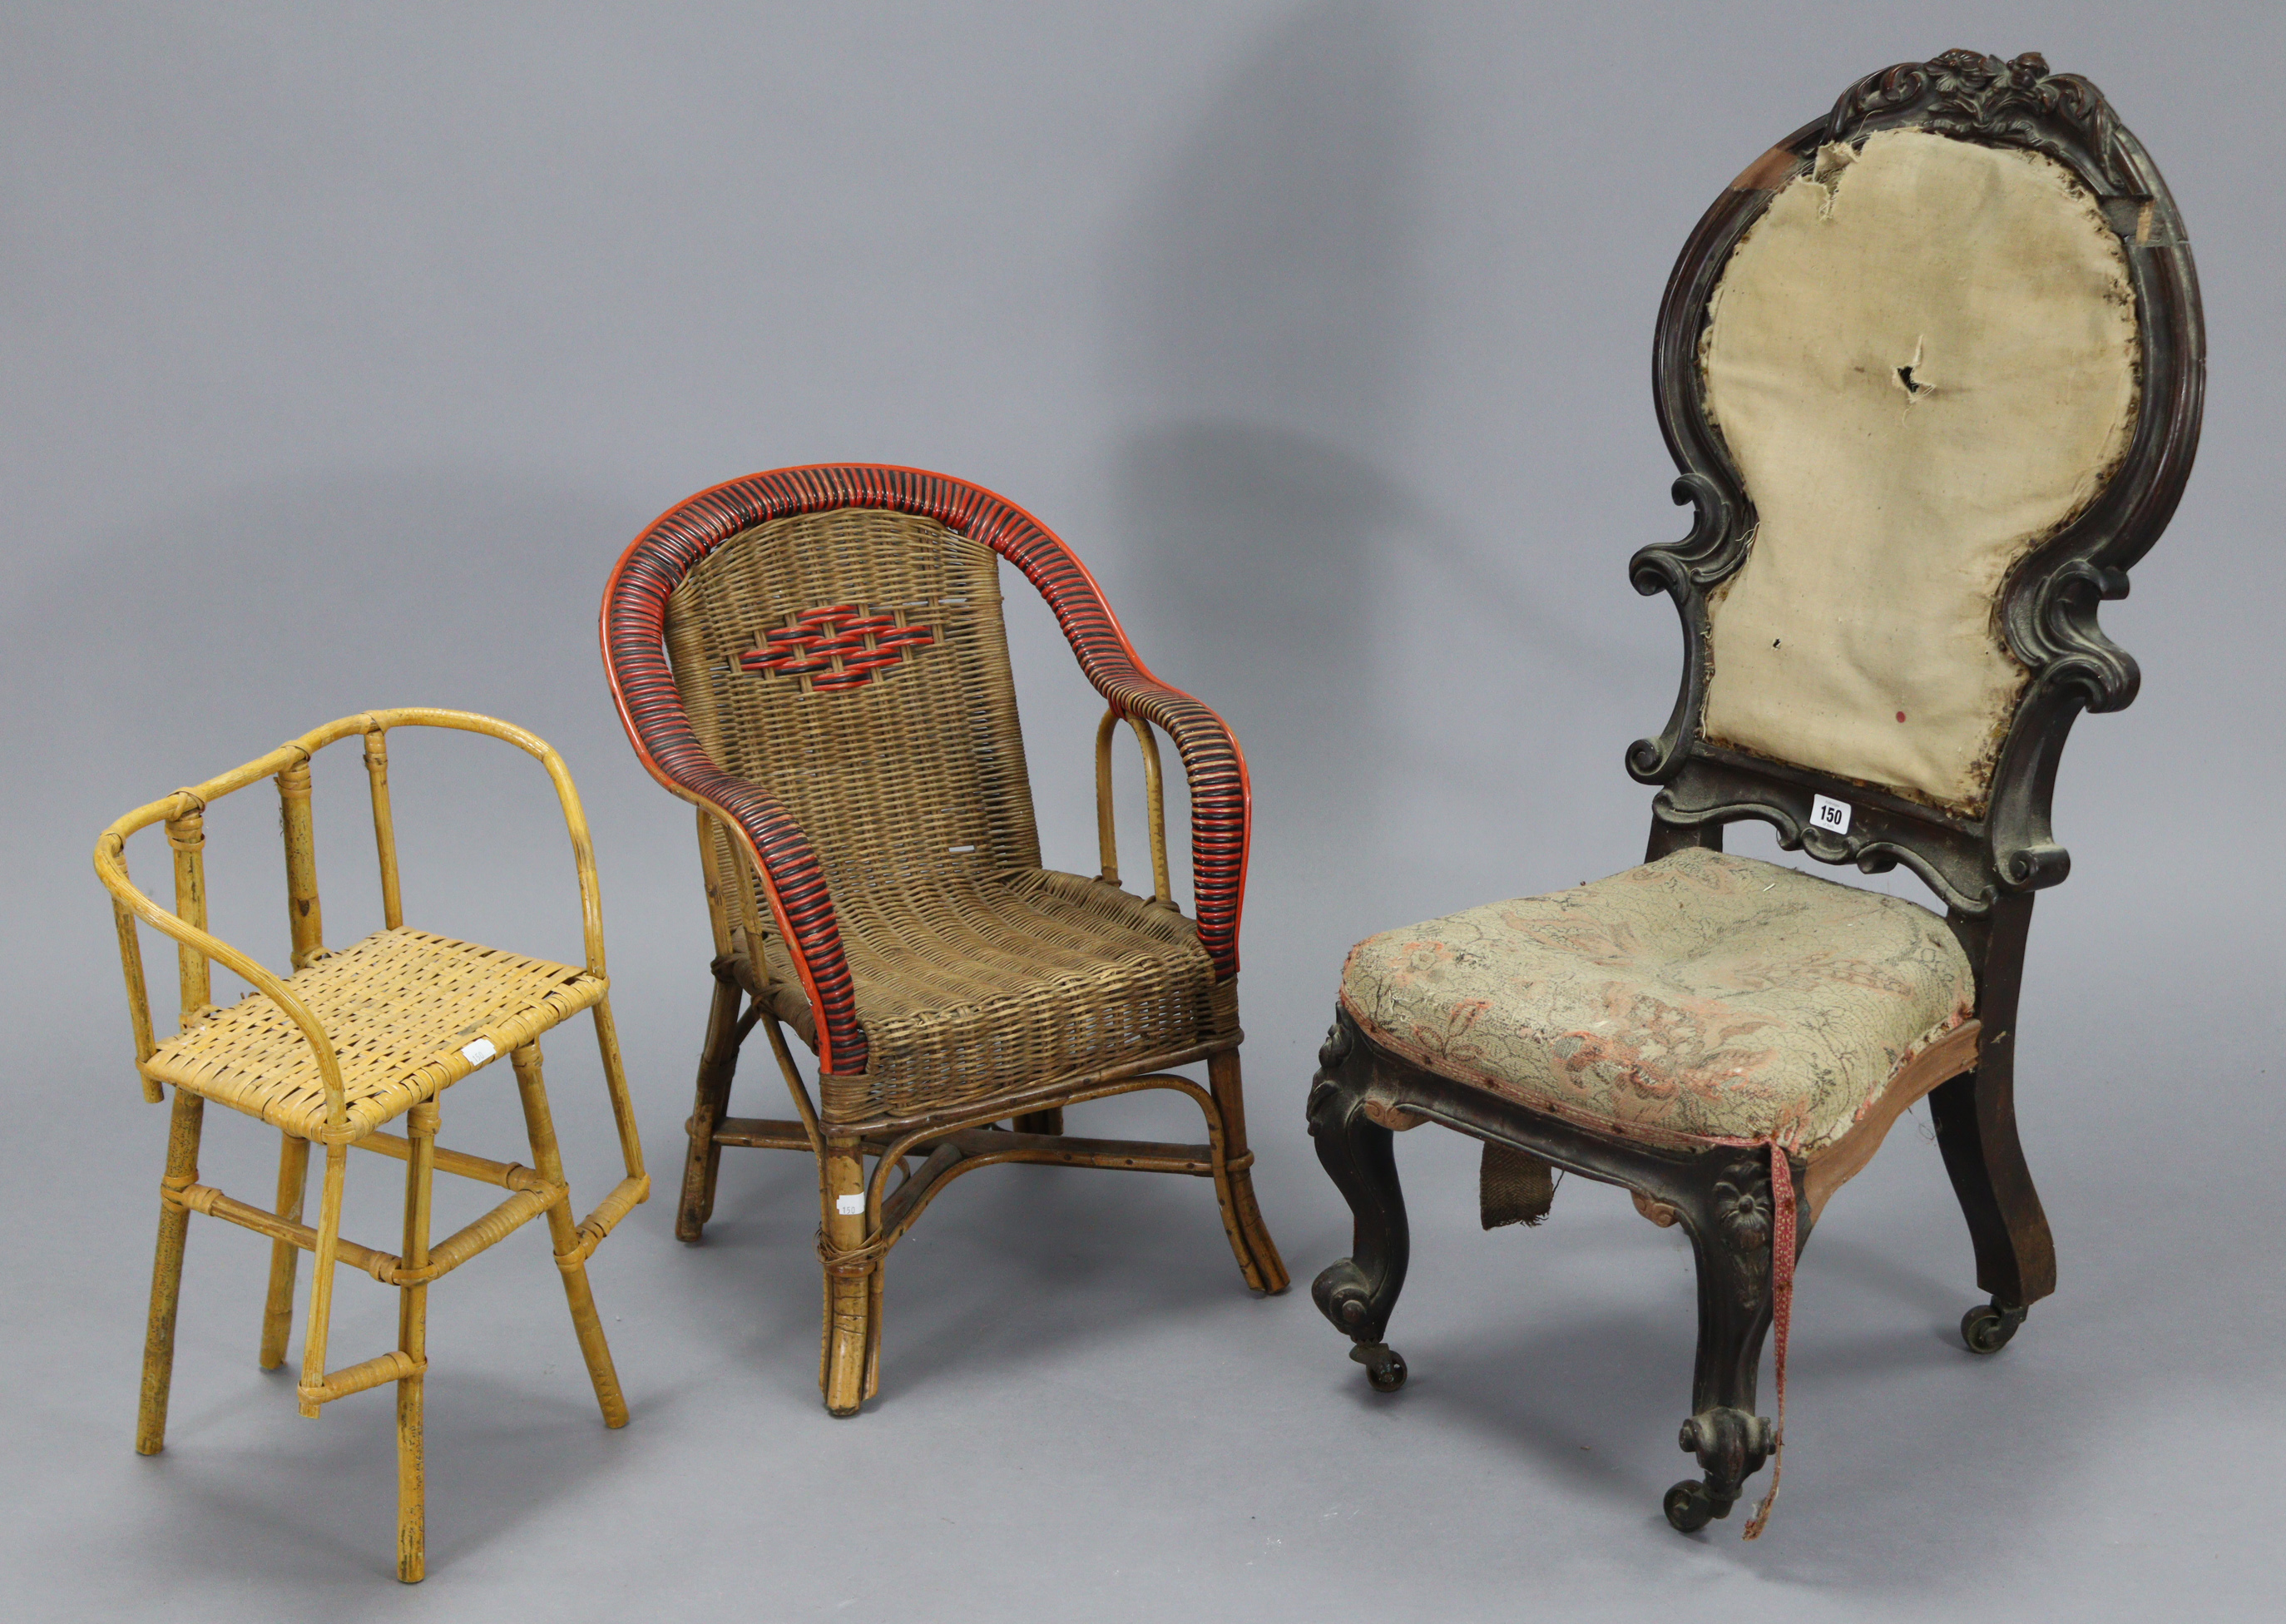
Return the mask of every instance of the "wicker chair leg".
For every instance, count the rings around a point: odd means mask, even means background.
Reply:
[[[1224,1201],[1224,1217],[1242,1272],[1249,1287],[1273,1295],[1285,1291],[1291,1282],[1289,1273],[1260,1213],[1251,1183],[1249,1163],[1226,1171],[1218,1186]],[[1213,1055],[1208,1062],[1210,1087],[1222,1120],[1220,1153],[1225,1162],[1242,1161],[1248,1153],[1240,1058],[1235,1049]]]
[[[331,1302],[339,1244],[341,1214],[349,1151],[347,1143],[327,1143],[313,1257],[311,1297],[305,1335],[302,1380],[298,1395],[300,1414],[313,1418],[320,1413],[320,1399],[311,1395],[324,1391]]]
[[[548,1216],[553,1244],[578,1339],[607,1428],[625,1427],[629,1415],[591,1291],[568,1198],[549,1208]],[[544,1086],[540,1047],[535,1042],[514,1051],[511,1056],[526,1120],[537,1173],[553,1186],[565,1185],[562,1161]]]
[[[826,1331],[820,1378],[828,1411],[838,1417],[852,1416],[878,1390],[879,1312],[881,1283],[880,1259],[868,1256],[859,1262],[825,1261]],[[855,1139],[829,1140],[824,1184],[825,1236],[831,1250],[845,1254],[862,1251],[868,1239],[863,1202],[865,1185],[863,1155]],[[842,1197],[855,1198],[859,1210],[853,1213],[841,1210]]]
[[[1015,1131],[1060,1136],[1064,1131],[1064,1113],[1062,1108],[1052,1108],[1047,1109],[1020,1115],[1012,1120]]]
[[[426,1282],[400,1288],[399,1347],[416,1368],[397,1382],[397,1424],[398,1491],[398,1576],[403,1583],[419,1582],[425,1575],[425,1439],[424,1436]],[[436,1138],[441,1114],[434,1100],[414,1105],[406,1117],[408,1146],[403,1261],[407,1269],[423,1269],[430,1260],[430,1230]]]
[[[275,1370],[282,1365],[289,1338],[299,1248],[288,1242],[275,1241],[273,1246],[269,1284],[259,1354],[259,1368]],[[288,1133],[282,1134],[275,1210],[280,1218],[298,1225],[303,1214],[310,1141]]]
[[[162,1451],[170,1388],[173,1347],[189,1210],[163,1196],[154,1268],[136,1446],[138,1454],[154,1455]],[[195,1184],[204,1100],[178,1088],[173,1103],[169,1149],[162,1190],[170,1194]]]
[[[693,1112],[688,1125],[690,1141],[682,1187],[675,1221],[675,1237],[687,1242],[698,1242],[713,1210],[721,1149],[713,1138],[729,1102],[742,1035],[738,1016],[740,992],[735,981],[726,973],[718,976],[698,1071]]]

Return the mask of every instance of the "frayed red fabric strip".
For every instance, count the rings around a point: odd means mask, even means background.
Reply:
[[[1790,1160],[1782,1146],[1773,1139],[1770,1144],[1773,1218],[1772,1235],[1772,1283],[1778,1435],[1771,1452],[1770,1488],[1741,1533],[1744,1540],[1756,1540],[1762,1533],[1778,1495],[1785,1424],[1786,1365],[1796,1249],[1796,1209]]]

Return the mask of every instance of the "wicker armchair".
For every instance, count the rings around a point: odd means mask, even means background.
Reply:
[[[2018,1140],[2013,1103],[2018,993],[2033,898],[2069,871],[2048,820],[2056,763],[2077,712],[2120,709],[2135,696],[2136,666],[2098,629],[2097,611],[2164,528],[2187,478],[2200,424],[2204,341],[2190,251],[2167,186],[2094,86],[2028,55],[2008,62],[1960,51],[1873,74],[1750,166],[1708,209],[1672,273],[1656,330],[1656,406],[1697,524],[1685,540],[1636,555],[1633,584],[1673,597],[1685,634],[1684,678],[1666,733],[1631,747],[1630,774],[1657,786],[1646,864],[1560,894],[1490,904],[1373,937],[1352,950],[1308,1110],[1320,1159],[1356,1213],[1356,1250],[1320,1275],[1313,1294],[1379,1390],[1401,1386],[1406,1366],[1385,1340],[1409,1246],[1391,1132],[1433,1121],[1484,1141],[1480,1197],[1486,1228],[1545,1214],[1557,1168],[1629,1188],[1645,1218],[1687,1229],[1699,1265],[1699,1335],[1691,1405],[1680,1440],[1704,1472],[1667,1492],[1667,1518],[1686,1533],[1730,1512],[1749,1475],[1773,1462],[1752,1538],[1776,1498],[1793,1267],[1811,1227],[1909,1105],[1926,1096],[1989,1297],[1962,1320],[1972,1352],[1997,1352],[2055,1283],[2054,1248]],[[1726,824],[1766,821],[1785,848],[1870,872],[1908,868],[1944,911],[1723,853]],[[1778,1417],[1756,1413],[1757,1364],[1775,1322]]]
[[[624,1427],[628,1416],[585,1268],[602,1239],[650,1192],[608,999],[596,871],[578,793],[559,756],[540,738],[503,722],[461,712],[419,709],[371,712],[331,722],[235,770],[138,809],[106,828],[95,847],[95,871],[113,895],[139,1071],[149,1102],[175,1089],[146,1340],[137,1451],[154,1455],[163,1448],[177,1304],[189,1216],[202,1212],[270,1237],[273,1250],[258,1363],[277,1369],[288,1351],[298,1250],[315,1253],[298,1399],[302,1414],[376,1385],[396,1384],[398,1463],[398,1577],[413,1583],[425,1575],[424,1389],[427,1287],[536,1218],[545,1216],[579,1343],[607,1427]],[[576,863],[585,930],[585,965],[556,965],[409,928],[403,925],[386,733],[408,725],[485,733],[520,747],[544,764],[559,800]],[[282,979],[208,932],[204,810],[222,797],[274,776],[280,793],[293,971]],[[361,737],[379,860],[383,928],[341,950],[326,949],[314,855],[311,758],[327,745]],[[592,1013],[627,1174],[587,1218],[575,1224],[543,1079],[539,1037],[582,1009]],[[499,1162],[438,1147],[441,1093],[505,1052],[512,1061],[535,1164]],[[275,1205],[266,1210],[198,1182],[203,1108],[210,1100],[267,1122],[283,1136]],[[345,1263],[399,1290],[398,1347],[358,1364],[327,1370],[328,1328],[336,1265]],[[393,1254],[343,1239],[339,1227],[350,1150],[375,1152],[407,1163],[402,1251]],[[154,1030],[137,923],[140,918],[178,943],[181,1032],[162,1042]],[[508,1199],[441,1242],[430,1246],[431,1186],[437,1171],[505,1188]],[[131,834],[162,822],[173,855],[175,911],[163,910],[131,884],[124,848]],[[310,1147],[323,1145],[325,1162],[317,1226],[302,1223]],[[211,1004],[211,963],[221,963],[254,989],[227,1009]],[[401,1115],[405,1136],[380,1131]]]
[[[805,1149],[819,1158],[826,1306],[819,1379],[829,1411],[852,1415],[877,1389],[883,1259],[947,1179],[993,1163],[1029,1162],[1192,1174],[1213,1179],[1227,1237],[1249,1287],[1276,1293],[1289,1279],[1252,1196],[1238,1060],[1237,937],[1250,814],[1243,756],[1218,716],[1142,668],[1091,576],[1056,535],[999,496],[943,476],[877,466],[819,466],[769,472],[721,485],[672,508],[630,546],[611,579],[601,611],[604,661],[630,741],[654,777],[698,808],[698,847],[713,935],[716,989],[698,1074],[677,1235],[697,1242],[711,1213],[723,1147]],[[1102,872],[1087,879],[1042,866],[1002,619],[997,567],[1005,556],[1042,593],[1108,708],[1096,738]],[[1184,1092],[1206,1116],[1206,1145],[1076,1139],[1062,1132],[1063,1107],[1143,1088]],[[1110,802],[1112,744],[1123,719],[1141,741],[1155,890],[1144,899],[1120,887]],[[1155,727],[1172,737],[1191,784],[1195,919],[1171,900]],[[726,1111],[740,1045],[762,1023],[799,1120],[731,1117]],[[817,1055],[816,1099],[795,1068],[784,1027]],[[1203,1060],[1207,1088],[1168,1071]]]

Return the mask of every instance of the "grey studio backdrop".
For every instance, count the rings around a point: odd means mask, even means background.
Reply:
[[[1159,4],[1142,6],[12,6],[0,28],[6,731],[0,1581],[14,1618],[1494,1618],[2251,1616],[2278,1573],[2281,879],[2263,831],[2279,802],[2275,433],[2281,401],[2279,11],[2270,6]],[[1477,1231],[1471,1144],[1431,1129],[1398,1141],[1416,1222],[1414,1271],[1393,1330],[1414,1381],[1377,1398],[1305,1294],[1348,1229],[1302,1129],[1301,1102],[1347,944],[1389,925],[1609,873],[1639,859],[1648,810],[1620,756],[1667,713],[1679,647],[1671,608],[1628,590],[1628,553],[1682,532],[1646,387],[1651,315],[1675,249],[1729,177],[1865,70],[1957,45],[2047,56],[2101,84],[2169,174],[2200,255],[2213,355],[2205,445],[2177,522],[2104,620],[2147,671],[2133,709],[2081,722],[2056,800],[2076,871],[2038,911],[2022,1024],[2023,1131],[2061,1252],[2061,1289],[1998,1360],[1963,1353],[1953,1327],[1975,1296],[1967,1239],[1920,1111],[1819,1226],[1797,1298],[1785,1502],[1761,1544],[1664,1527],[1694,1329],[1689,1251],[1607,1187],[1567,1181],[1544,1229]],[[941,468],[1036,510],[1097,570],[1147,660],[1225,712],[1249,751],[1257,808],[1242,981],[1260,1193],[1297,1289],[1249,1298],[1200,1183],[1045,1169],[997,1170],[951,1191],[890,1262],[882,1397],[854,1423],[818,1405],[813,1172],[802,1158],[731,1152],[706,1244],[674,1243],[670,1210],[709,981],[690,816],[640,772],[607,704],[592,628],[612,559],[657,510],[732,474],[834,458]],[[168,1453],[130,1453],[164,1113],[140,1104],[93,836],[115,815],[351,710],[434,702],[518,720],[566,752],[595,823],[619,1015],[658,1194],[603,1248],[593,1271],[634,1423],[601,1429],[537,1226],[431,1295],[430,1580],[393,1584],[391,1407],[384,1392],[297,1418],[288,1376],[254,1368],[267,1247],[203,1219],[192,1230]],[[579,950],[570,861],[540,775],[499,745],[406,737],[394,751],[409,918],[432,928],[564,958]],[[1089,693],[1037,603],[1018,595],[1011,627],[1049,860],[1092,871]],[[217,926],[274,965],[287,954],[274,809],[253,791],[212,819]],[[319,769],[319,856],[335,942],[378,922],[354,754]],[[576,1026],[550,1046],[553,1091],[583,1206],[614,1171],[594,1049]],[[514,1092],[488,1071],[445,1099],[446,1142],[515,1156]],[[260,1200],[274,1175],[274,1135],[209,1112],[208,1181]],[[334,1343],[349,1358],[387,1345],[394,1297],[345,1270]],[[397,1170],[359,1160],[351,1233],[391,1243]],[[1087,1108],[1099,1131],[1191,1135],[1164,1097]],[[750,1062],[745,1109],[782,1115],[776,1080]]]

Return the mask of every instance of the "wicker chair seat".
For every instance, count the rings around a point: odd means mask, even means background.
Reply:
[[[1659,1144],[1776,1139],[1806,1157],[1832,1147],[1860,1120],[1912,1056],[1970,1016],[1975,986],[1967,958],[1943,919],[1924,907],[1763,862],[1691,847],[1603,880],[1548,895],[1489,904],[1373,937],[1353,950],[1344,974],[1342,1003],[1383,1045],[1440,1074],[1596,1129]]]
[[[482,1037],[494,1053],[505,1055],[603,997],[607,981],[583,970],[401,927],[382,930],[295,972],[286,981],[332,1037],[339,1060],[352,1140],[469,1075],[492,1056],[471,1060],[462,1050]],[[326,1096],[315,1055],[299,1027],[268,997],[256,991],[159,1046],[142,1069],[150,1077],[258,1116],[296,1136],[318,1140],[343,1137],[326,1129]]]
[[[827,1078],[823,1106],[827,1119],[846,1123],[966,1104],[1053,1078],[1149,1061],[1234,1034],[1234,999],[1216,997],[1216,974],[1189,918],[1096,879],[1038,869],[969,875],[951,873],[836,898],[842,942],[854,977],[856,1010],[871,1055],[864,1076]],[[795,977],[775,934],[766,946],[773,983],[792,989]],[[778,1001],[806,1017],[800,998]],[[813,1043],[806,1019],[793,1023]]]

